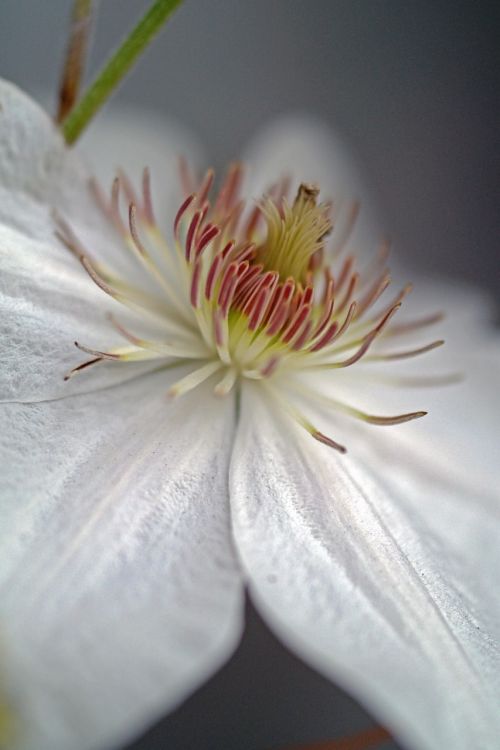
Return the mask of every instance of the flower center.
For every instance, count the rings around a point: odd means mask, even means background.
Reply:
[[[239,376],[256,379],[270,377],[280,363],[289,365],[306,353],[311,356],[323,349],[346,329],[355,316],[356,308],[352,296],[354,285],[346,285],[341,303],[335,307],[333,297],[333,280],[323,263],[324,242],[332,228],[327,204],[317,204],[319,188],[301,183],[293,204],[288,203],[285,184],[275,186],[245,219],[244,208],[237,198],[236,186],[239,180],[239,167],[234,167],[220,192],[212,212],[206,198],[206,187],[212,175],[207,175],[198,194],[191,194],[181,206],[175,221],[176,236],[185,260],[190,301],[206,344],[214,347],[220,360]]]
[[[304,376],[351,367],[360,361],[390,361],[423,353],[444,343],[438,340],[417,348],[394,352],[376,351],[380,343],[440,320],[440,313],[394,326],[393,319],[411,286],[407,285],[387,303],[379,302],[390,281],[385,263],[387,255],[383,247],[374,262],[358,270],[355,257],[345,252],[357,212],[355,203],[343,217],[329,203],[318,203],[319,189],[314,185],[300,183],[294,201],[289,201],[287,180],[276,183],[254,207],[247,208],[239,193],[243,169],[234,164],[212,203],[209,198],[215,173],[209,170],[197,186],[185,166],[180,169],[186,196],[175,217],[172,244],[167,244],[154,220],[148,170],[144,172],[141,199],[123,173],[114,180],[110,201],[94,183],[93,187],[98,203],[117,231],[125,249],[144,271],[144,287],[121,277],[105,265],[92,259],[63,220],[59,221],[59,236],[76,255],[97,286],[146,320],[154,319],[156,333],[147,339],[137,335],[112,317],[114,327],[128,344],[103,351],[76,344],[93,358],[72,369],[67,378],[99,362],[163,361],[167,364],[193,362],[192,370],[169,389],[172,396],[181,395],[216,375],[215,394],[225,396],[241,378],[260,381],[298,422],[317,439],[343,451],[342,446],[318,432],[297,408],[289,394],[304,390]],[[390,417],[372,416],[350,405],[328,398],[329,407],[374,424],[395,424],[424,415],[422,411]],[[120,204],[124,199],[128,205],[128,220],[124,220]]]
[[[283,282],[289,277],[305,286],[315,266],[319,265],[327,236],[332,232],[332,224],[328,214],[329,205],[325,204],[316,204],[320,189],[314,185],[302,183],[299,188],[293,204],[289,205],[285,197],[280,205],[270,198],[266,198],[262,201],[261,208],[266,224],[266,238],[257,249],[256,254],[257,258],[267,270],[276,270]]]

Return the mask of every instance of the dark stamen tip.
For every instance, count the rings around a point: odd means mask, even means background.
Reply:
[[[333,440],[317,430],[311,433],[313,438],[327,446],[330,447],[343,454],[347,453],[347,448]]]

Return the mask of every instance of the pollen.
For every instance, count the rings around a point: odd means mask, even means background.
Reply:
[[[383,243],[373,263],[359,267],[356,256],[348,252],[350,236],[359,210],[355,202],[344,212],[327,200],[320,201],[320,186],[303,182],[291,193],[288,179],[282,179],[248,204],[241,198],[242,166],[234,163],[212,199],[215,174],[211,169],[198,181],[182,161],[180,171],[185,196],[177,212],[169,240],[164,237],[156,224],[148,169],[144,171],[140,196],[123,172],[114,180],[109,199],[96,183],[91,184],[97,207],[113,226],[123,250],[141,269],[147,282],[143,288],[134,280],[123,278],[103,262],[92,258],[65,220],[58,216],[58,235],[101,290],[135,312],[144,323],[154,317],[155,334],[145,339],[111,316],[110,322],[125,344],[104,351],[75,341],[75,345],[91,357],[73,368],[67,379],[103,363],[151,362],[153,367],[192,363],[188,373],[169,388],[169,397],[179,397],[211,379],[215,395],[223,398],[238,388],[244,379],[259,382],[285,411],[315,439],[342,452],[344,447],[317,429],[298,407],[297,400],[305,391],[335,411],[377,425],[399,424],[425,415],[422,410],[389,417],[369,414],[349,404],[307,390],[307,375],[320,372],[330,373],[368,361],[388,362],[424,353],[444,343],[440,340],[399,351],[380,349],[380,343],[439,321],[440,313],[397,325],[392,322],[411,288],[408,284],[386,303],[381,299],[391,281],[386,267],[387,249]]]

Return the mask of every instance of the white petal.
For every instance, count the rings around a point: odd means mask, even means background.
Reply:
[[[214,671],[229,656],[241,633],[242,587],[230,540],[227,488],[227,467],[234,415],[230,400],[216,400],[203,386],[184,399],[169,403],[165,394],[174,376],[158,373],[115,388],[44,404],[3,406],[2,546],[0,616],[8,702],[19,734],[20,747],[36,750],[57,750],[114,747],[145,728],[167,709],[171,709]]]
[[[500,506],[500,443],[498,439],[500,422],[500,403],[498,397],[498,385],[500,381],[500,351],[484,347],[475,351],[475,360],[468,358],[463,361],[455,360],[458,369],[461,363],[465,376],[464,382],[437,389],[426,389],[425,393],[410,389],[405,398],[406,403],[420,404],[429,411],[428,415],[417,424],[413,432],[407,429],[397,436],[408,456],[417,452],[421,461],[430,466],[438,464],[448,467],[449,476],[469,489],[470,497],[480,492],[496,499],[496,504]],[[390,433],[384,436],[384,444],[390,443]]]
[[[46,236],[47,212],[43,210],[44,206],[62,206],[65,210],[77,199],[86,176],[77,158],[68,150],[50,118],[40,109],[36,103],[11,83],[0,79],[0,196],[0,220],[11,226],[25,229],[30,236]]]
[[[257,199],[277,180],[286,175],[292,178],[292,191],[302,182],[315,182],[320,186],[322,199],[331,198],[347,206],[354,200],[361,200],[361,212],[351,237],[351,247],[357,251],[370,251],[380,239],[380,228],[373,209],[373,200],[367,189],[363,176],[350,149],[342,137],[336,134],[320,120],[309,116],[281,117],[259,133],[244,153],[244,161],[248,164],[249,174],[245,187],[246,195]]]
[[[465,498],[431,476],[421,479],[426,467],[416,464],[401,483],[396,466],[380,461],[375,465],[383,481],[350,456],[341,457],[278,419],[273,423],[273,406],[246,391],[231,472],[231,491],[234,533],[253,596],[263,615],[284,641],[324,674],[347,688],[405,743],[414,749],[494,750],[500,730],[498,707],[499,690],[498,603],[494,578],[499,567],[498,521],[471,497]]]
[[[105,293],[95,287],[77,261],[55,236],[54,208],[66,220],[91,256],[121,271],[126,279],[136,283],[142,272],[97,206],[88,188],[89,174],[75,153],[66,147],[59,133],[45,112],[32,100],[10,83],[0,80],[0,267],[2,282],[0,297],[2,364],[1,368],[0,399],[26,401],[43,400],[97,388],[135,376],[145,366],[119,367],[107,365],[65,384],[62,378],[68,370],[85,359],[73,348],[75,339],[92,348],[105,349],[124,341],[118,340],[104,316],[112,309],[124,324],[129,322],[121,306],[109,301]],[[143,136],[150,146],[134,149],[141,125],[127,117],[126,133],[111,146],[113,127],[108,119],[101,135],[97,126],[87,148],[98,142],[98,152],[94,155],[103,170],[108,169],[127,133],[131,139],[128,149],[123,149],[123,160],[131,159],[134,168],[147,151],[151,158],[153,148],[159,148],[159,139],[152,136],[153,127],[146,128]],[[164,149],[155,164],[171,186],[178,184],[173,163],[179,143],[182,150],[188,141],[178,130],[165,127]],[[159,217],[163,208],[172,212],[173,206],[163,206],[158,204]],[[139,333],[136,326],[130,325],[131,330]],[[107,159],[102,156],[104,150],[109,152]],[[160,200],[167,199],[164,189]]]
[[[465,315],[447,323],[446,345],[420,358],[398,362],[362,364],[325,375],[309,377],[306,381],[312,389],[374,414],[393,415],[422,410],[429,412],[423,419],[389,428],[367,425],[322,408],[318,410],[317,426],[329,433],[333,430],[339,441],[346,444],[353,455],[365,455],[365,450],[380,451],[381,460],[386,460],[387,451],[399,449],[398,458],[391,461],[398,466],[404,461],[409,468],[415,463],[425,466],[429,472],[440,472],[463,489],[464,494],[496,498],[493,503],[498,504],[500,480],[500,443],[498,439],[500,420],[500,402],[498,398],[498,384],[500,380],[500,347],[497,333],[480,317],[482,306],[478,303],[475,317]],[[431,387],[412,386],[413,378],[455,374],[461,379],[457,382]],[[383,347],[388,350],[405,349],[404,340],[397,347],[395,340]],[[400,379],[401,385],[395,385],[391,378]],[[464,296],[464,307],[471,297]],[[462,341],[461,332],[465,332],[466,340]]]
[[[101,218],[87,184],[93,169],[104,180],[111,180],[114,170],[120,166],[126,171],[130,167],[131,177],[139,181],[142,167],[149,166],[158,187],[161,191],[157,213],[159,220],[165,211],[171,215],[176,205],[166,206],[162,203],[175,193],[178,183],[175,161],[179,155],[193,156],[196,162],[201,151],[193,136],[170,121],[158,122],[158,118],[124,109],[103,116],[101,126],[95,122],[83,139],[82,153],[92,169],[87,169],[83,162],[78,148],[69,149],[49,116],[37,103],[10,82],[0,79],[0,222],[25,230],[31,237],[53,240],[53,224],[50,214],[55,207],[62,215],[83,225],[96,238],[105,225]],[[100,244],[108,245],[102,238]]]
[[[440,358],[445,360],[449,355],[467,357],[475,347],[487,340],[492,341],[495,336],[493,325],[495,318],[495,306],[494,301],[485,290],[472,286],[464,281],[452,280],[442,277],[432,278],[411,274],[404,279],[412,283],[414,289],[404,301],[401,310],[394,319],[395,324],[402,323],[406,320],[419,319],[434,313],[443,312],[444,318],[430,327],[419,330],[415,335],[421,340],[429,341],[435,338],[445,339],[446,346],[440,353]],[[409,337],[405,335],[391,342],[392,347],[404,345]],[[414,360],[413,366],[418,365],[418,360]],[[390,291],[386,291],[386,296],[390,298]],[[385,299],[383,295],[381,302]]]
[[[84,225],[90,229],[90,236],[97,238],[107,224],[96,209],[95,202],[88,189],[89,174],[75,151],[67,148],[61,135],[53,122],[37,103],[11,83],[0,79],[0,224],[19,231],[29,238],[44,242],[44,256],[59,257],[69,254],[55,238],[55,226],[53,215],[54,209],[80,231]],[[113,235],[108,230],[108,237]]]
[[[340,442],[346,442],[353,455],[362,455],[367,445],[383,455],[394,446],[399,448],[398,465],[403,459],[403,451],[408,462],[418,461],[430,469],[444,472],[465,489],[488,496],[495,494],[500,480],[500,444],[497,437],[500,423],[500,402],[498,398],[498,384],[500,380],[500,337],[493,325],[492,300],[481,290],[462,284],[422,279],[395,320],[395,325],[442,309],[446,315],[445,320],[411,334],[381,337],[379,343],[372,348],[373,353],[406,351],[438,339],[445,339],[445,345],[418,357],[393,361],[368,362],[369,356],[352,367],[303,377],[310,391],[322,394],[373,414],[393,415],[422,410],[429,412],[423,419],[387,429],[361,423],[324,408],[317,409],[319,402],[311,399],[308,406],[318,410],[318,425],[328,433],[333,429]],[[422,387],[418,383],[450,375],[458,377],[458,382]]]
[[[101,363],[65,382],[64,377],[70,370],[91,357],[75,349],[75,341],[94,348],[107,351],[114,346],[123,346],[123,341],[112,328],[106,317],[106,312],[114,312],[118,319],[128,323],[131,318],[122,306],[112,300],[90,280],[74,257],[68,255],[49,255],[47,244],[28,237],[20,231],[0,225],[0,401],[41,401],[96,389],[128,380],[156,366],[155,362],[143,363]],[[131,330],[137,330],[137,321],[130,324]]]

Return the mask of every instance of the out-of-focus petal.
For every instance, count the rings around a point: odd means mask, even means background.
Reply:
[[[249,165],[249,173],[245,185],[245,192],[248,197],[257,199],[277,180],[284,176],[292,177],[292,191],[302,182],[315,182],[320,186],[322,199],[333,199],[335,208],[342,207],[339,217],[339,227],[345,224],[353,201],[360,201],[361,210],[350,238],[350,247],[357,252],[371,252],[380,239],[380,226],[373,209],[373,201],[351,151],[342,137],[336,134],[320,120],[310,116],[299,115],[279,118],[262,130],[249,145],[243,155],[244,162]]]
[[[242,603],[241,583],[230,540],[227,488],[227,468],[234,416],[231,401],[218,402],[204,386],[178,402],[169,402],[165,395],[174,375],[162,372],[110,389],[43,404],[10,404],[2,406],[2,516],[0,622],[2,657],[8,704],[21,749],[56,750],[113,747],[136,735],[164,712],[173,707],[217,669],[235,647],[241,631]]]
[[[140,186],[144,167],[150,170],[155,217],[167,238],[171,238],[173,221],[184,196],[181,189],[179,170],[179,158],[183,156],[194,170],[205,166],[202,146],[194,134],[186,127],[151,110],[144,110],[111,102],[84,134],[78,146],[79,150],[92,172],[107,190],[119,168],[124,169],[135,185]]]

